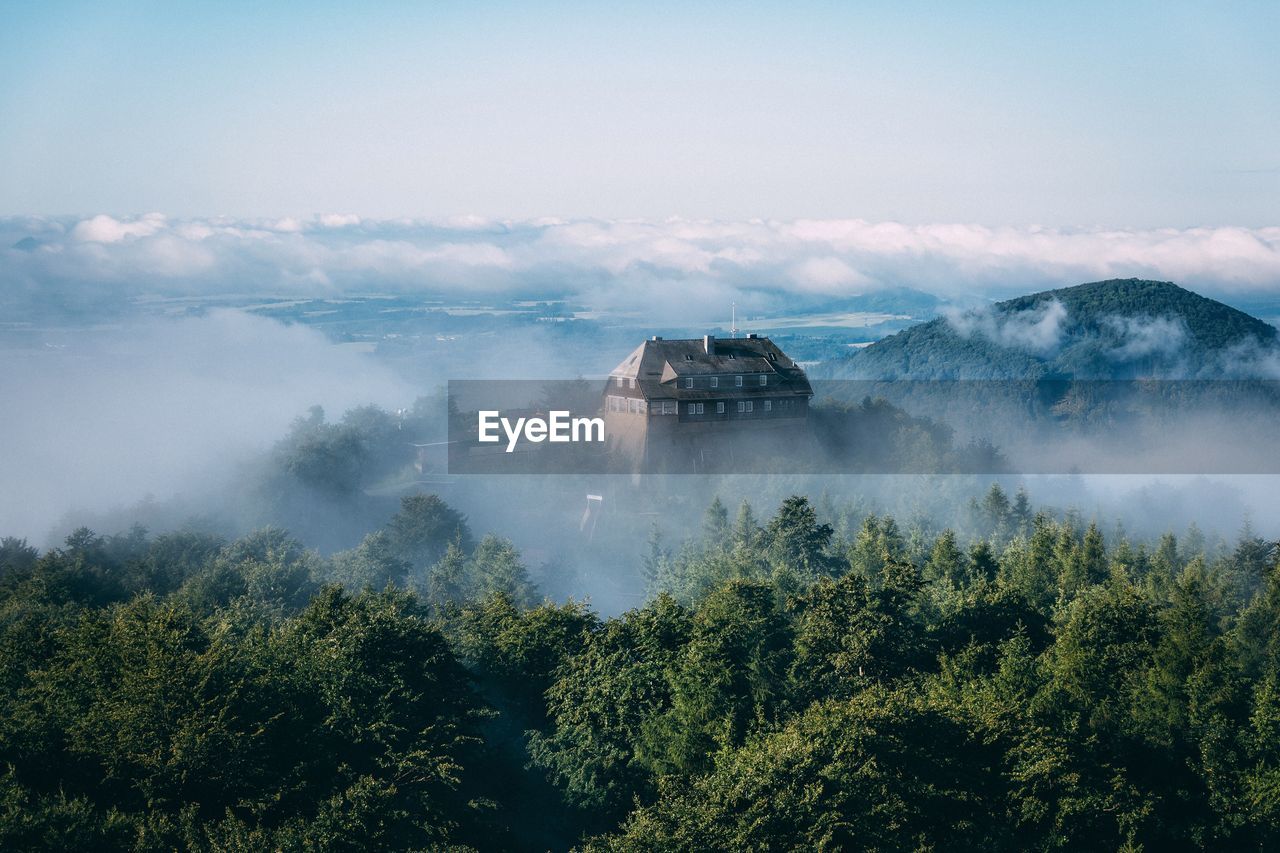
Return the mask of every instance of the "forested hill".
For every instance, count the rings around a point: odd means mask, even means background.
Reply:
[[[1168,282],[1127,279],[1095,282],[1018,297],[985,308],[938,318],[888,337],[817,371],[828,378],[889,379],[1091,378],[1256,376],[1259,358],[1278,350],[1276,328],[1246,313]]]

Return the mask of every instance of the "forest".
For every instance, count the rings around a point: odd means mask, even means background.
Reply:
[[[774,508],[710,501],[697,533],[669,546],[658,532],[630,547],[648,594],[637,606],[605,618],[586,601],[545,597],[510,540],[474,533],[465,516],[435,494],[406,495],[392,518],[354,547],[323,556],[278,527],[231,539],[197,529],[100,535],[82,527],[43,552],[14,537],[0,542],[0,841],[3,849],[161,850],[542,849],[620,850],[933,849],[1271,849],[1280,843],[1280,555],[1247,525],[1232,544],[1192,528],[1147,542],[1106,521],[1045,508],[996,484],[964,506],[960,528],[903,530],[896,519],[793,495]]]
[[[1276,327],[1237,309],[1169,282],[1124,279],[1098,281],[1021,296],[973,311],[949,314],[911,327],[817,367],[814,378],[944,380],[1126,379],[1158,377],[1165,379],[1244,377],[1275,378]]]

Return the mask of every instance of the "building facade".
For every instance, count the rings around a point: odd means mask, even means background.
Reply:
[[[774,452],[773,443],[792,444],[807,433],[808,408],[813,392],[804,371],[768,338],[751,334],[743,338],[718,339],[713,336],[689,340],[668,340],[655,336],[640,345],[611,372],[602,402],[611,449],[650,470],[731,470],[734,459],[744,453]]]

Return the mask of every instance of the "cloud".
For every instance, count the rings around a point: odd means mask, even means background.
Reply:
[[[146,237],[156,234],[166,227],[167,221],[165,215],[153,213],[131,221],[120,221],[108,215],[101,214],[75,224],[70,233],[71,240],[82,242],[107,243],[115,243],[130,237]]]
[[[361,217],[353,214],[325,214],[318,217],[319,224],[327,228],[341,228],[353,226],[358,226],[361,222]]]
[[[947,320],[957,332],[967,337],[979,336],[1004,347],[1026,351],[1042,356],[1048,356],[1058,349],[1062,341],[1064,324],[1068,316],[1067,310],[1057,298],[1031,308],[997,315],[989,308],[947,313]]]
[[[793,268],[791,278],[801,288],[810,289],[820,292],[838,293],[854,286],[867,287],[868,280],[845,261],[837,257],[826,256],[806,259]]]
[[[1171,356],[1179,352],[1185,344],[1188,334],[1186,325],[1182,318],[1170,317],[1155,317],[1115,316],[1105,318],[1104,324],[1114,335],[1116,339],[1108,354],[1112,358],[1119,361],[1127,361],[1155,356]]]
[[[911,225],[857,220],[738,221],[664,220],[495,220],[472,216],[445,220],[369,220],[345,213],[274,220],[172,219],[156,213],[128,220],[104,214],[85,219],[12,218],[0,221],[0,277],[46,296],[246,293],[329,295],[351,292],[559,295],[589,300],[588,308],[603,310],[637,302],[637,292],[659,287],[692,305],[731,296],[749,310],[773,310],[790,299],[822,300],[906,286],[958,301],[1020,293],[1111,277],[1167,279],[1211,295],[1275,293],[1280,289],[1280,228],[1102,229],[993,228],[966,224]],[[9,248],[29,237],[23,250]]]

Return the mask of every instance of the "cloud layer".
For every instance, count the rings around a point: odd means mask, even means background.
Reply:
[[[627,310],[674,302],[680,312],[721,309],[728,298],[740,298],[748,309],[775,307],[779,297],[819,300],[907,286],[949,298],[1005,295],[1111,277],[1166,279],[1213,295],[1280,293],[1280,227],[1136,230],[1000,228],[958,224],[910,225],[849,220],[748,221],[744,222],[553,220],[496,221],[470,217],[442,221],[368,220],[337,214],[274,221],[180,220],[157,214],[122,219],[103,214],[79,220],[36,218],[0,219],[0,296],[29,295],[260,294],[337,295],[356,292],[423,292],[468,295],[567,295],[598,309]]]

